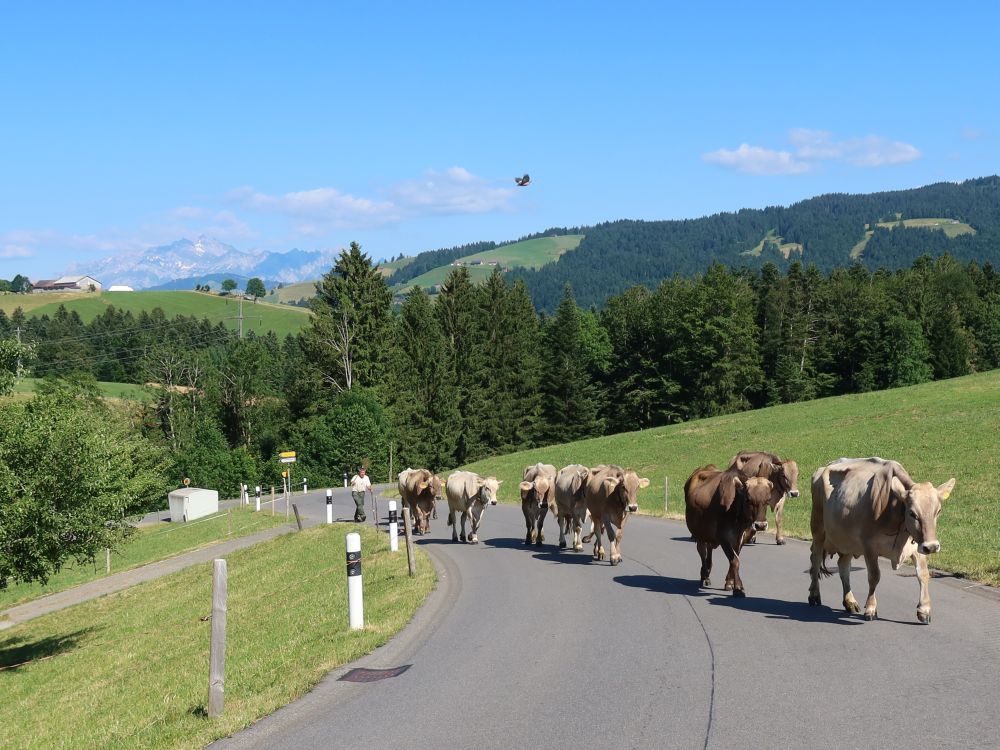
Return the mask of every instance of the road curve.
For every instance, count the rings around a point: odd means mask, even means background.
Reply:
[[[582,554],[557,550],[555,523],[547,518],[545,545],[526,547],[521,509],[508,505],[488,508],[477,545],[452,544],[443,513],[419,542],[439,567],[440,584],[413,622],[386,646],[352,665],[379,668],[412,665],[400,676],[369,684],[336,681],[347,669],[333,673],[311,693],[213,748],[443,748],[611,747],[615,748],[852,747],[997,747],[996,715],[1000,702],[1000,598],[995,590],[944,577],[932,580],[933,625],[919,625],[915,615],[918,587],[911,568],[896,574],[886,567],[878,591],[880,620],[871,623],[841,611],[839,578],[822,580],[823,608],[807,607],[809,545],[793,540],[779,548],[768,534],[744,551],[742,573],[748,596],[744,599],[698,585],[699,557],[683,523],[639,516],[628,521],[620,567],[592,560],[589,544]],[[300,498],[300,508],[311,520],[325,516],[321,494]],[[867,593],[867,578],[858,561],[852,579],[859,599]],[[712,583],[720,587],[726,571],[724,555],[717,550]],[[336,516],[348,518],[349,498],[336,493]]]

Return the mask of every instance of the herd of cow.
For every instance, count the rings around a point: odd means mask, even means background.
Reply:
[[[841,458],[817,470],[812,477],[811,553],[809,605],[820,605],[819,575],[832,575],[824,560],[837,554],[846,610],[854,614],[862,611],[850,588],[851,559],[865,557],[870,589],[863,613],[866,619],[877,618],[875,590],[880,578],[878,558],[888,558],[894,569],[913,556],[920,588],[917,616],[921,622],[930,623],[929,572],[926,556],[940,550],[935,527],[942,503],[954,489],[954,478],[939,486],[915,482],[898,462],[875,457],[856,459]],[[713,550],[720,546],[730,562],[724,587],[738,597],[745,596],[738,557],[742,547],[767,526],[767,508],[774,510],[777,544],[784,544],[781,525],[785,498],[799,496],[797,463],[768,452],[740,452],[723,471],[710,464],[695,470],[685,484],[686,521],[701,560],[700,581],[709,587]],[[611,565],[620,564],[623,529],[629,515],[638,511],[637,493],[650,482],[632,470],[609,464],[590,468],[574,463],[557,471],[553,465],[540,463],[527,467],[519,487],[526,528],[525,544],[544,543],[543,521],[549,512],[557,519],[560,549],[568,547],[567,536],[572,533],[572,550],[582,551],[584,543],[595,537],[593,555],[598,561],[606,557],[601,531],[609,536]],[[500,480],[458,470],[444,480],[427,469],[407,469],[398,476],[401,501],[413,511],[417,533],[426,534],[443,490],[448,502],[448,520],[454,541],[478,543],[478,532],[486,506],[497,503]],[[590,533],[581,535],[589,518]],[[471,531],[466,534],[466,521],[471,522]]]

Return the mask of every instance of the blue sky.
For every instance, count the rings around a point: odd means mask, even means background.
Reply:
[[[503,240],[548,228],[627,218],[690,218],[726,210],[795,202],[821,193],[889,190],[1000,173],[1000,66],[994,58],[1000,7],[990,3],[698,3],[450,3],[289,3],[98,3],[4,4],[0,23],[0,277],[56,275],[72,264],[205,233],[244,249],[339,248],[356,239],[376,259],[486,239]],[[513,176],[530,172],[531,186],[517,189]]]

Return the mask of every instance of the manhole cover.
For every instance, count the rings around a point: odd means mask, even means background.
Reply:
[[[404,665],[398,667],[387,669],[376,669],[356,668],[351,670],[338,680],[360,683],[369,683],[398,676],[408,670],[411,665]]]

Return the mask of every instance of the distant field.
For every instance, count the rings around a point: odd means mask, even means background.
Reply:
[[[633,467],[652,482],[639,496],[642,512],[660,514],[664,506],[664,478],[669,477],[669,508],[672,515],[683,514],[683,484],[695,468],[707,464],[726,465],[740,449],[764,449],[796,460],[800,467],[800,498],[787,500],[784,522],[790,534],[809,539],[810,475],[820,466],[842,456],[880,456],[900,461],[916,480],[940,484],[954,476],[957,481],[953,496],[945,503],[938,528],[943,551],[933,557],[932,565],[1000,586],[1000,506],[996,501],[995,481],[1000,466],[1000,370],[900,389],[817,400],[538,449],[483,460],[464,468],[504,479],[500,500],[513,503],[524,468],[540,460],[555,465],[613,463]]]
[[[777,244],[779,250],[787,260],[793,252],[797,252],[801,257],[804,247],[799,243],[785,243],[783,237],[777,236],[774,229],[768,231],[758,244],[745,254],[757,257],[761,256],[765,243],[772,242]]]
[[[474,282],[482,282],[491,275],[495,267],[486,264],[494,260],[502,270],[503,266],[515,267],[538,268],[557,259],[561,255],[576,248],[583,239],[584,235],[568,235],[528,240],[463,257],[461,261],[468,263],[478,259],[484,264],[475,266],[469,265],[470,276]],[[443,282],[452,269],[449,264],[431,270],[396,287],[396,291],[404,291],[414,286],[429,287]]]
[[[976,234],[975,229],[968,224],[949,219],[939,218],[919,218],[917,219],[904,219],[903,223],[905,227],[936,229],[942,231],[950,238],[965,234]],[[850,258],[856,258],[861,255],[873,233],[869,228],[862,239],[850,250]],[[898,221],[892,222],[879,222],[876,226],[892,229],[898,226]]]
[[[169,319],[177,315],[195,316],[208,319],[213,322],[223,321],[228,328],[238,329],[238,321],[233,319],[238,313],[238,299],[191,291],[138,291],[134,292],[72,293],[37,293],[26,295],[0,294],[0,308],[9,315],[18,307],[22,307],[26,315],[54,315],[61,303],[69,310],[75,310],[86,323],[101,314],[109,305],[136,314],[159,307]],[[260,302],[254,303],[247,301],[244,305],[244,330],[262,333],[273,330],[279,338],[296,333],[308,324],[310,313],[305,309]]]
[[[104,397],[130,401],[138,401],[143,402],[150,401],[151,397],[149,392],[144,386],[135,384],[110,382],[98,382],[97,386]],[[22,378],[17,381],[14,390],[14,394],[33,394],[40,379],[35,378]]]
[[[270,294],[263,298],[266,301],[272,303],[286,303],[296,302],[301,299],[309,299],[315,294],[315,285],[318,280],[313,280],[287,285],[279,289],[275,289],[273,294]]]

